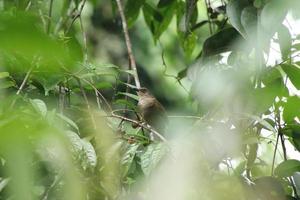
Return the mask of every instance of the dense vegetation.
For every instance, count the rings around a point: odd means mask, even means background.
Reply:
[[[194,199],[239,199],[262,200],[300,199],[300,86],[300,43],[299,18],[300,0],[110,0],[0,0],[0,199],[22,200],[47,199]],[[139,117],[141,112],[137,106],[139,98],[135,90],[146,86],[167,110],[168,120],[162,121],[167,129],[158,132]]]

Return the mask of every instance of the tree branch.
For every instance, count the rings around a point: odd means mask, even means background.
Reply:
[[[125,41],[129,58],[130,64],[130,69],[132,69],[134,73],[133,75],[134,77],[136,87],[139,88],[141,87],[138,75],[137,70],[135,59],[133,54],[132,47],[128,31],[128,28],[125,16],[121,2],[121,0],[116,0],[118,9],[119,11],[122,23],[123,31],[125,39]]]

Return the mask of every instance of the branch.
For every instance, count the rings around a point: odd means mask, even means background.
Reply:
[[[132,47],[128,31],[128,28],[126,20],[123,9],[121,2],[121,0],[116,0],[118,9],[119,11],[122,23],[123,31],[125,39],[125,41],[129,58],[130,64],[130,69],[132,69],[134,73],[133,75],[134,77],[135,83],[137,88],[139,88],[141,87],[138,75],[137,70],[135,59],[133,54]]]
[[[111,118],[112,117],[113,117],[121,119],[125,121],[127,121],[135,124],[139,126],[140,127],[144,128],[155,134],[155,135],[161,139],[161,141],[166,142],[167,142],[166,138],[164,137],[159,133],[153,129],[150,125],[139,122],[135,120],[130,119],[116,114],[113,111],[111,114]],[[106,116],[109,117],[110,117],[110,116]]]

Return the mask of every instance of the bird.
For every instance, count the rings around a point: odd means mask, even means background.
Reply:
[[[161,103],[153,96],[147,88],[143,87],[137,89],[137,93],[139,98],[137,106],[137,109],[143,121],[150,125],[154,130],[163,135],[163,134],[165,130],[167,119],[167,115],[165,110]]]

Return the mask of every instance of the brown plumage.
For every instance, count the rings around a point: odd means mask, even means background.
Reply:
[[[138,91],[139,100],[138,103],[138,109],[140,113],[143,120],[158,132],[161,134],[165,133],[164,132],[165,126],[167,119],[166,111],[159,101],[151,94],[147,88],[139,88]]]

